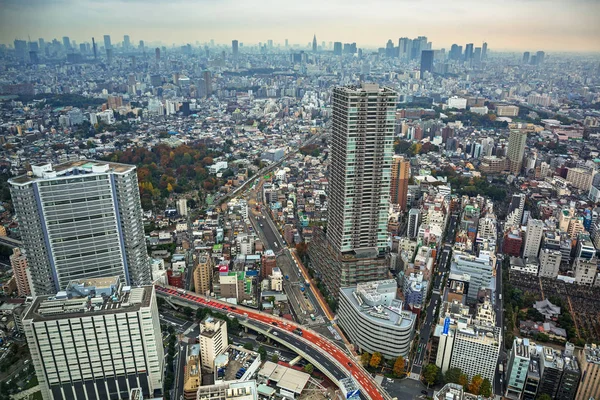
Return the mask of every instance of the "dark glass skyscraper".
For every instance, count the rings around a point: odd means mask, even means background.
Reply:
[[[426,70],[428,72],[433,72],[434,52],[433,50],[423,50],[421,53],[421,62],[420,67],[421,79],[423,79],[423,76]]]

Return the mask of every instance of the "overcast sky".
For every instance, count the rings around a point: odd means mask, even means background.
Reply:
[[[358,47],[384,47],[389,38],[397,45],[398,37],[426,35],[433,44],[433,48],[448,48],[453,43],[463,44],[473,42],[476,47],[486,40],[491,50],[600,51],[600,0],[505,0],[501,1],[459,0],[149,0],[0,0],[0,42],[11,44],[15,38],[43,38],[47,40],[68,36],[79,43],[91,40],[92,36],[101,42],[103,34],[110,34],[113,44],[122,41],[124,33],[130,35],[132,43],[160,41],[167,45],[214,41],[229,44],[233,38],[248,45],[272,39],[276,43],[283,43],[286,38],[292,43],[307,44],[316,33],[319,44],[323,41],[357,42]]]

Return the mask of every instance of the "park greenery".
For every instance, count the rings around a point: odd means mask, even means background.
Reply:
[[[486,378],[485,379],[480,375],[475,375],[469,380],[468,376],[462,372],[460,368],[449,368],[444,377],[445,383],[452,383],[461,385],[465,391],[474,395],[488,397],[492,396],[492,386],[490,380]]]
[[[447,178],[447,181],[459,196],[466,195],[472,197],[479,195],[491,197],[490,198],[495,201],[501,201],[506,199],[506,191],[499,187],[490,183],[484,174],[480,177],[474,177],[458,174],[453,168],[448,166],[441,170],[437,171],[432,171],[432,175],[437,176],[443,176]]]
[[[159,144],[150,150],[140,147],[115,152],[106,159],[109,161],[136,165],[143,209],[151,209],[155,206],[163,205],[165,199],[175,193],[185,193],[191,191],[211,192],[219,188],[219,182],[217,178],[208,174],[208,167],[213,164],[213,159],[221,154],[208,148],[204,144],[182,145],[175,148],[171,148],[165,144]]]
[[[310,144],[305,146],[304,146],[299,149],[300,153],[306,156],[306,155],[310,155],[314,157],[318,157],[320,154],[320,149],[318,145],[316,144]]]

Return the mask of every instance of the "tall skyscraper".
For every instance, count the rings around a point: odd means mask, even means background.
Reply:
[[[432,50],[423,50],[421,53],[421,60],[420,71],[421,79],[423,79],[424,74],[426,71],[431,73],[433,70],[434,55],[434,51]]]
[[[509,164],[509,168],[511,173],[517,175],[520,173],[522,166],[527,137],[527,132],[522,130],[517,129],[513,129],[510,133],[509,138],[508,154]]]
[[[107,48],[106,51],[107,63],[110,64],[112,63],[113,59],[113,49],[111,48]]]
[[[487,46],[488,46],[487,42],[484,42],[482,46],[481,59],[483,61],[487,59]]]
[[[93,51],[94,59],[97,60],[97,46],[94,37],[92,37],[92,47]]]
[[[153,286],[125,287],[117,276],[72,281],[53,297],[43,296],[36,297],[22,319],[25,334],[42,394],[43,399],[116,399],[129,398],[129,392],[133,389],[140,388],[145,398],[162,397],[164,355],[156,297]]]
[[[536,54],[536,61],[537,65],[543,64],[545,56],[545,52],[543,51],[538,51]]]
[[[410,168],[410,162],[403,157],[394,155],[392,163],[391,182],[391,203],[400,205],[401,210],[405,211],[407,206],[407,201],[408,187]]]
[[[110,35],[104,35],[104,43],[105,49],[111,49],[112,47]]]
[[[123,46],[125,51],[128,51],[130,48],[130,39],[129,35],[124,35]]]
[[[408,218],[407,231],[407,235],[409,238],[413,238],[417,237],[420,224],[420,210],[417,208],[412,208],[409,212]]]
[[[212,88],[212,75],[210,71],[205,69],[202,73],[204,85],[204,92],[206,97],[210,97],[211,96],[213,91]]]
[[[316,33],[313,38],[312,45],[312,50],[313,52],[317,52],[318,46],[317,48],[317,44]]]
[[[313,253],[311,260],[322,275],[330,294],[338,297],[340,288],[362,282],[385,278],[386,266],[388,209],[390,194],[395,112],[397,95],[393,90],[374,84],[363,83],[360,87],[337,87],[333,91],[332,157],[329,195],[330,203],[326,243],[311,246]]]
[[[530,52],[524,52],[523,54],[522,63],[525,64],[529,63],[530,57]]]
[[[50,164],[40,164],[32,166],[32,174],[9,179],[11,192],[19,222],[32,279],[33,289],[37,295],[52,294],[64,289],[69,281],[109,275],[119,277],[121,281],[130,285],[143,285],[152,282],[145,240],[136,170],[134,166],[90,160],[81,160],[58,165],[54,167]]]
[[[287,39],[285,39],[285,48],[288,48],[289,44],[289,40]]]
[[[145,49],[145,45],[143,40],[140,40],[139,42],[139,46],[138,46],[140,50],[144,51]]]
[[[71,45],[69,37],[66,36],[62,38],[62,40],[65,51],[69,51],[71,49]]]
[[[473,43],[468,43],[467,45],[466,43],[465,50],[464,59],[467,63],[468,62],[473,58]]]
[[[14,42],[15,53],[18,60],[23,61],[27,61],[28,53],[27,47],[27,43],[25,40],[21,40],[15,39]]]
[[[216,357],[224,352],[228,345],[227,325],[224,320],[215,318],[208,316],[200,324],[200,332],[199,339],[201,358],[201,363],[203,368],[212,371],[214,368],[214,362]]]
[[[411,51],[412,47],[412,40],[406,37],[404,37],[399,39],[399,55],[400,59],[404,61],[408,61],[410,58]]]
[[[238,40],[232,40],[232,48],[233,58],[237,60],[238,56],[239,49],[238,44]]]
[[[477,64],[478,63],[481,61],[482,54],[482,50],[480,47],[476,47],[474,50],[473,57],[473,62]]]
[[[342,43],[340,42],[334,42],[334,55],[342,55]]]

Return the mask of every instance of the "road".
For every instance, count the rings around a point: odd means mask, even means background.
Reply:
[[[23,243],[21,241],[5,236],[0,236],[0,244],[5,245],[12,248],[19,247],[23,247]]]
[[[177,350],[176,356],[174,360],[174,368],[175,374],[173,390],[173,395],[172,399],[180,399],[183,394],[184,386],[184,369],[186,365],[188,345],[185,343],[180,343],[178,340],[177,344],[179,347]]]
[[[176,297],[185,301],[199,306],[211,308],[236,315],[240,318],[246,318],[251,324],[255,324],[264,330],[268,328],[276,332],[278,337],[287,343],[305,352],[319,364],[317,368],[331,373],[337,380],[351,375],[361,388],[361,393],[367,398],[374,400],[386,400],[390,398],[364,369],[355,363],[354,359],[333,343],[321,335],[302,326],[262,312],[240,306],[235,306],[191,293],[156,285],[157,294],[169,297]],[[302,329],[302,337],[292,333],[297,329]]]
[[[496,318],[496,326],[500,327],[502,334],[502,341],[500,347],[500,351],[498,363],[506,364],[505,363],[507,359],[507,355],[504,344],[504,313],[503,302],[501,295],[503,290],[502,283],[502,272],[503,256],[499,255],[496,266],[496,289],[494,294]],[[502,395],[504,391],[503,381],[505,382],[504,374],[499,372],[499,367],[497,366],[494,382],[493,383],[494,393],[498,395]],[[498,238],[497,243],[497,253],[500,253],[502,249],[503,235],[503,223],[497,223]],[[506,371],[506,367],[502,370]]]
[[[451,255],[451,245],[445,244],[438,262],[438,268],[433,271],[435,277],[433,280],[434,284],[431,298],[426,310],[426,316],[419,332],[419,343],[413,361],[411,371],[411,377],[418,379],[422,371],[424,359],[427,352],[427,344],[432,330],[438,322],[434,320],[437,308],[441,305],[441,300],[440,293],[443,293],[442,283],[444,277],[448,271],[447,264],[448,259]]]

